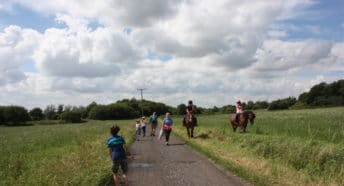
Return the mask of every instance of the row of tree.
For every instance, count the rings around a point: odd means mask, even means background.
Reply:
[[[340,106],[344,106],[344,80],[339,80],[328,84],[324,82],[313,86],[310,90],[299,95],[298,99],[291,97],[283,99],[276,100],[271,102],[268,107],[268,110],[276,110],[294,108],[308,108],[319,107]]]
[[[160,116],[168,111],[174,114],[181,115],[185,114],[186,108],[186,104],[181,104],[176,107],[169,106],[162,103],[145,100],[141,101],[133,98],[131,99],[125,99],[106,105],[98,104],[94,102],[85,107],[81,106],[57,105],[49,105],[43,110],[37,107],[29,111],[20,106],[0,106],[0,124],[15,125],[25,124],[27,121],[34,120],[41,120],[45,119],[50,120],[60,120],[65,123],[74,122],[80,122],[84,119],[106,120],[119,119],[124,119],[137,118],[141,116],[141,105],[143,113],[147,115],[155,112]],[[344,80],[340,80],[329,84],[321,83],[312,87],[309,92],[302,93],[298,98],[290,97],[283,99],[279,99],[271,102],[263,101],[249,101],[243,103],[244,109],[249,110],[261,109],[276,110],[294,108],[302,108],[324,106],[339,106],[344,105]],[[201,114],[226,113],[235,113],[235,105],[224,105],[226,106],[209,108],[195,107],[195,114]]]

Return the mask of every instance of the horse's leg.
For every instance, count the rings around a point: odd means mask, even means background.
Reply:
[[[239,126],[241,130],[240,132],[243,133],[244,131],[244,127],[241,123]]]
[[[189,127],[186,127],[188,137],[190,138],[190,134]]]
[[[194,134],[194,127],[192,125],[191,130],[191,138],[195,137],[194,136],[193,132]]]
[[[236,130],[236,126],[232,121],[231,123],[233,130],[234,133]]]
[[[244,131],[246,134],[246,128],[248,123],[245,123],[244,127]]]

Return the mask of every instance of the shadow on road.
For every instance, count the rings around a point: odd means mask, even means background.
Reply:
[[[173,144],[169,144],[169,146],[176,146],[181,145],[185,145],[185,143],[175,143]]]

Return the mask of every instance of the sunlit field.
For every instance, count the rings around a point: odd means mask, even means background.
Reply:
[[[256,111],[257,117],[253,126],[248,125],[248,133],[240,133],[240,130],[234,133],[228,121],[229,115],[202,115],[198,116],[199,122],[199,126],[195,131],[196,139],[187,139],[185,130],[181,125],[180,117],[175,117],[176,126],[174,132],[187,141],[189,145],[200,151],[228,169],[253,183],[260,185],[327,185],[331,184],[338,185],[343,185],[344,169],[344,107],[339,107],[335,108],[330,108],[299,110],[275,111]]]
[[[111,179],[111,163],[105,141],[110,136],[109,131],[110,127],[115,123],[120,125],[121,129],[120,134],[125,137],[129,145],[133,140],[134,129],[133,125],[127,125],[132,121],[88,121],[90,122],[79,124],[66,124],[44,125],[38,125],[22,127],[0,127],[0,158],[0,185],[99,185],[104,185]]]

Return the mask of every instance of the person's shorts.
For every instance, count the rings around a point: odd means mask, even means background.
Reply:
[[[119,160],[113,160],[112,172],[115,174],[117,174],[119,170],[119,167],[121,167],[121,169],[124,174],[127,173],[128,169],[128,164],[126,159],[123,159]]]
[[[158,123],[152,123],[151,126],[154,130],[155,128],[156,130]]]

